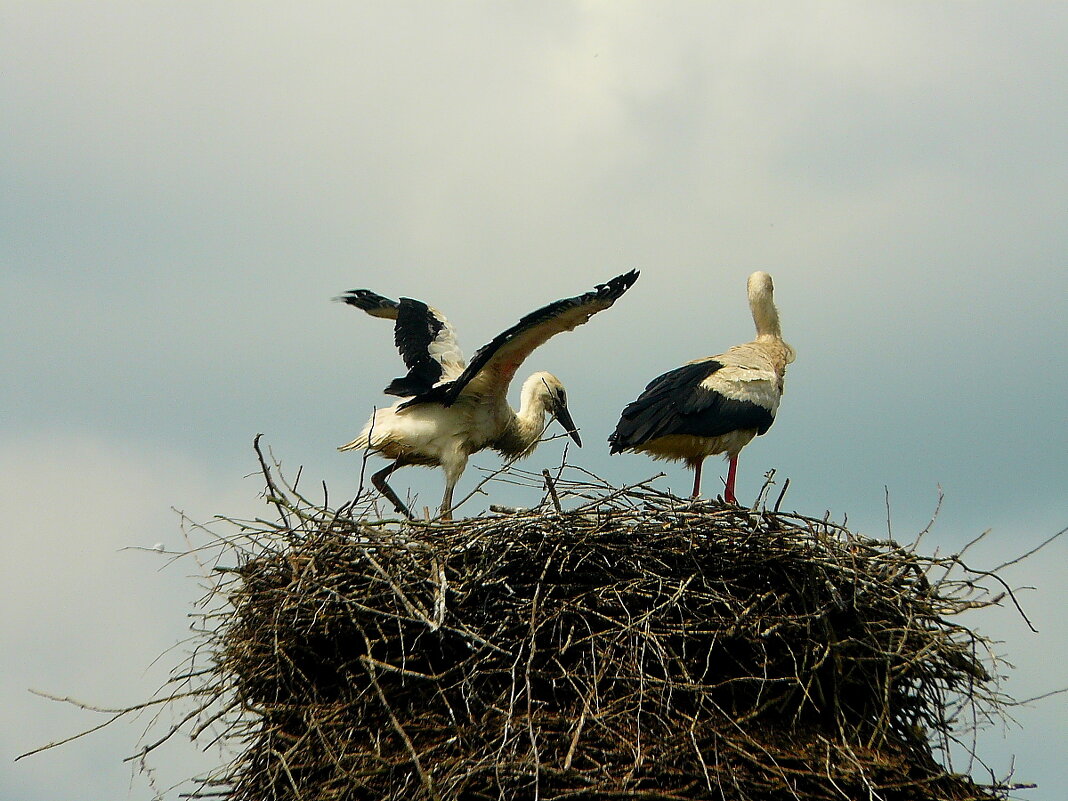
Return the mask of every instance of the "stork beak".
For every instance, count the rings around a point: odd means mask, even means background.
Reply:
[[[568,434],[575,442],[579,447],[583,446],[576,426],[567,407],[564,403],[559,403],[555,405],[554,414],[556,418],[565,429]]]

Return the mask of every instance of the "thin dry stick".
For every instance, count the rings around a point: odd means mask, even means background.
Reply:
[[[781,504],[790,485],[790,479],[786,478],[774,506],[774,513],[778,514],[780,509]]]
[[[552,477],[548,469],[543,469],[542,474],[545,480],[545,485],[547,488],[554,506],[556,512],[560,515],[563,511],[560,502]]]
[[[18,761],[26,757],[63,745],[100,730],[129,714],[148,708],[165,705],[184,698],[201,695],[201,691],[193,691],[150,701],[122,708],[105,708],[88,704],[69,697],[59,697],[41,691],[29,690],[34,694],[52,701],[67,703],[88,711],[110,714],[112,716],[102,723],[65,738],[52,742],[16,756],[14,761]]]
[[[1007,567],[1014,565],[1032,556],[1063,535],[1068,532],[1068,526],[1057,532],[1043,541],[1033,548],[1021,555],[1011,560],[1005,562],[993,568],[991,572],[996,573]]]
[[[288,511],[283,501],[284,495],[275,485],[268,465],[265,457],[260,448],[260,440],[263,434],[259,433],[254,437],[254,449],[259,460],[262,474],[267,485],[268,490],[267,499],[274,504],[279,514],[280,518],[289,527],[288,516]]]

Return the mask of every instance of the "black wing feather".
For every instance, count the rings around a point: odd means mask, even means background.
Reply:
[[[599,301],[611,304],[628,290],[638,278],[640,272],[633,270],[616,277],[606,283],[597,285],[594,290],[575,297],[555,301],[524,316],[514,325],[501,333],[475,353],[464,372],[454,380],[435,387],[403,404],[401,408],[418,403],[437,402],[449,407],[456,400],[467,385],[490,361],[501,348],[521,333],[544,323],[551,321],[567,311]]]
[[[389,319],[396,319],[399,306],[397,302],[366,289],[355,289],[333,299],[348,304],[360,309],[373,316],[382,317]]]
[[[429,347],[445,326],[424,302],[408,298],[402,298],[397,302],[366,289],[355,289],[334,299],[360,309],[372,316],[395,320],[394,341],[409,372],[405,376],[394,379],[383,391],[388,394],[403,397],[416,396],[431,389],[440,379],[443,372],[443,366],[429,354]]]
[[[670,435],[686,435],[713,437],[739,430],[755,429],[761,435],[771,427],[774,418],[771,410],[751,402],[728,398],[717,392],[702,387],[700,383],[724,366],[716,360],[707,360],[674,369],[654,379],[637,399],[625,407],[615,430],[609,438],[612,454],[639,446],[651,440]]]
[[[395,343],[405,364],[410,369],[406,376],[395,379],[385,388],[384,393],[402,397],[412,397],[428,391],[440,380],[443,370],[441,363],[430,356],[429,348],[445,325],[431,311],[425,302],[401,297],[395,327]]]

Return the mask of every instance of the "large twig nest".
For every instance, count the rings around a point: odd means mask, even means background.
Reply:
[[[955,614],[1002,599],[985,588],[1001,579],[967,570],[957,557],[924,558],[911,547],[864,538],[826,520],[708,503],[695,506],[642,485],[618,491],[592,478],[556,482],[556,492],[574,511],[530,511],[442,523],[381,521],[366,503],[337,510],[319,507],[272,479],[265,467],[278,521],[246,523],[226,541],[226,552],[239,560],[214,589],[201,654],[210,654],[203,690],[239,755],[201,794],[233,799],[689,799],[1003,799],[1007,786],[981,786],[942,767],[948,746],[969,722],[997,714],[1000,703],[993,657],[981,637],[951,620]]]

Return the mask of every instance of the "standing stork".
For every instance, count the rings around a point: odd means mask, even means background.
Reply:
[[[692,361],[655,378],[638,398],[624,408],[614,433],[609,438],[612,454],[628,451],[649,453],[654,459],[685,460],[694,472],[693,498],[699,497],[703,459],[714,454],[726,454],[729,464],[724,497],[728,503],[738,503],[734,493],[738,455],[744,446],[771,427],[782,395],[786,365],[794,361],[796,351],[782,339],[778,313],[773,300],[773,282],[769,273],[757,271],[748,277],[748,298],[758,337],[753,341],[730,348],[725,353]]]
[[[445,488],[440,516],[451,519],[454,489],[471,454],[489,447],[512,459],[528,456],[536,447],[546,426],[546,413],[559,421],[579,447],[581,440],[567,406],[565,387],[549,372],[535,372],[523,382],[519,412],[514,411],[507,402],[508,387],[521,363],[537,348],[557,333],[573,330],[598,312],[608,308],[637,281],[637,270],[619,276],[589,292],[549,304],[528,314],[477,351],[466,367],[452,326],[438,310],[408,297],[396,302],[366,290],[353,290],[335,299],[379,317],[395,320],[395,342],[409,373],[386,386],[385,393],[406,398],[390,407],[376,410],[359,435],[338,450],[372,450],[394,461],[371,477],[372,483],[403,515],[412,515],[385,480],[396,470],[409,464],[444,468]]]

